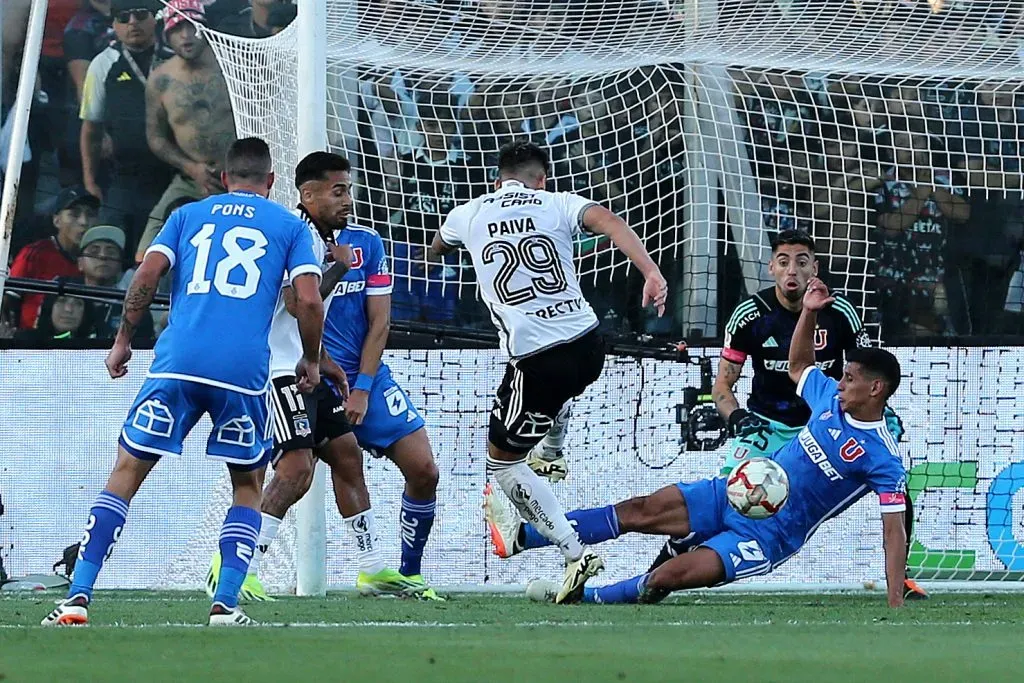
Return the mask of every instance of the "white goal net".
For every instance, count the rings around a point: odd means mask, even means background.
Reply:
[[[476,300],[470,269],[457,254],[440,263],[428,261],[424,249],[450,208],[492,186],[497,149],[508,140],[527,137],[546,147],[553,162],[552,187],[589,194],[628,219],[667,274],[672,289],[671,318],[656,322],[637,309],[639,283],[603,240],[580,239],[579,266],[591,298],[610,330],[720,336],[722,320],[740,298],[764,286],[769,235],[786,227],[802,227],[818,238],[829,283],[850,295],[886,341],[912,335],[994,332],[981,315],[1003,311],[1009,277],[987,286],[996,275],[973,267],[999,251],[1016,264],[1017,252],[997,226],[965,252],[957,248],[979,216],[1020,192],[1020,7],[978,2],[918,2],[589,2],[485,0],[478,2],[331,2],[327,6],[327,137],[330,148],[348,155],[359,173],[358,220],[380,231],[391,251],[396,275],[395,319],[489,328]],[[214,40],[230,85],[240,131],[271,140],[280,172],[279,199],[294,202],[288,176],[297,156],[299,38],[294,26],[275,38],[255,42],[218,36]],[[960,268],[950,254],[973,258]]]

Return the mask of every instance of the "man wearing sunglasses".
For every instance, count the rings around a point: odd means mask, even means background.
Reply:
[[[80,113],[82,124],[80,143],[83,166],[83,183],[89,193],[105,201],[101,220],[123,227],[128,245],[132,250],[139,240],[150,213],[171,179],[172,169],[153,154],[147,143],[145,124],[146,114],[145,91],[151,70],[155,67],[156,22],[155,13],[161,5],[155,0],[111,0],[111,14],[117,41],[92,60],[86,77]]]

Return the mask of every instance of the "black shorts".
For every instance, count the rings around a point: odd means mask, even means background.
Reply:
[[[497,391],[494,408],[491,412],[488,437],[490,442],[499,449],[513,453],[526,453],[545,436],[565,403],[583,393],[600,376],[605,360],[605,343],[599,332],[595,329],[576,340],[555,346],[534,355],[509,361],[502,381]]]
[[[274,443],[272,465],[276,465],[282,455],[290,451],[302,449],[312,449],[351,432],[352,428],[344,413],[343,402],[324,381],[310,394],[302,394],[295,385],[295,376],[282,376],[272,380],[272,412]]]

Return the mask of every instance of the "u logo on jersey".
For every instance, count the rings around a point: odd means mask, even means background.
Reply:
[[[843,445],[840,449],[840,455],[843,461],[848,462],[853,462],[858,458],[865,454],[865,449],[851,436]]]
[[[353,262],[351,266],[352,270],[358,269],[364,264],[363,251],[361,247],[352,247],[353,257]]]
[[[827,345],[827,335],[828,329],[815,329],[814,349],[817,351],[824,350]]]

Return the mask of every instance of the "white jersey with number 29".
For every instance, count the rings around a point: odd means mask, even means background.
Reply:
[[[574,238],[582,229],[583,213],[596,203],[571,193],[554,193],[529,188],[517,181],[506,180],[497,191],[477,198],[451,211],[440,230],[441,240],[453,247],[464,246],[471,256],[482,296],[498,329],[503,347],[512,358],[527,356],[578,338],[598,326],[598,320],[591,306],[582,296],[573,261]]]

